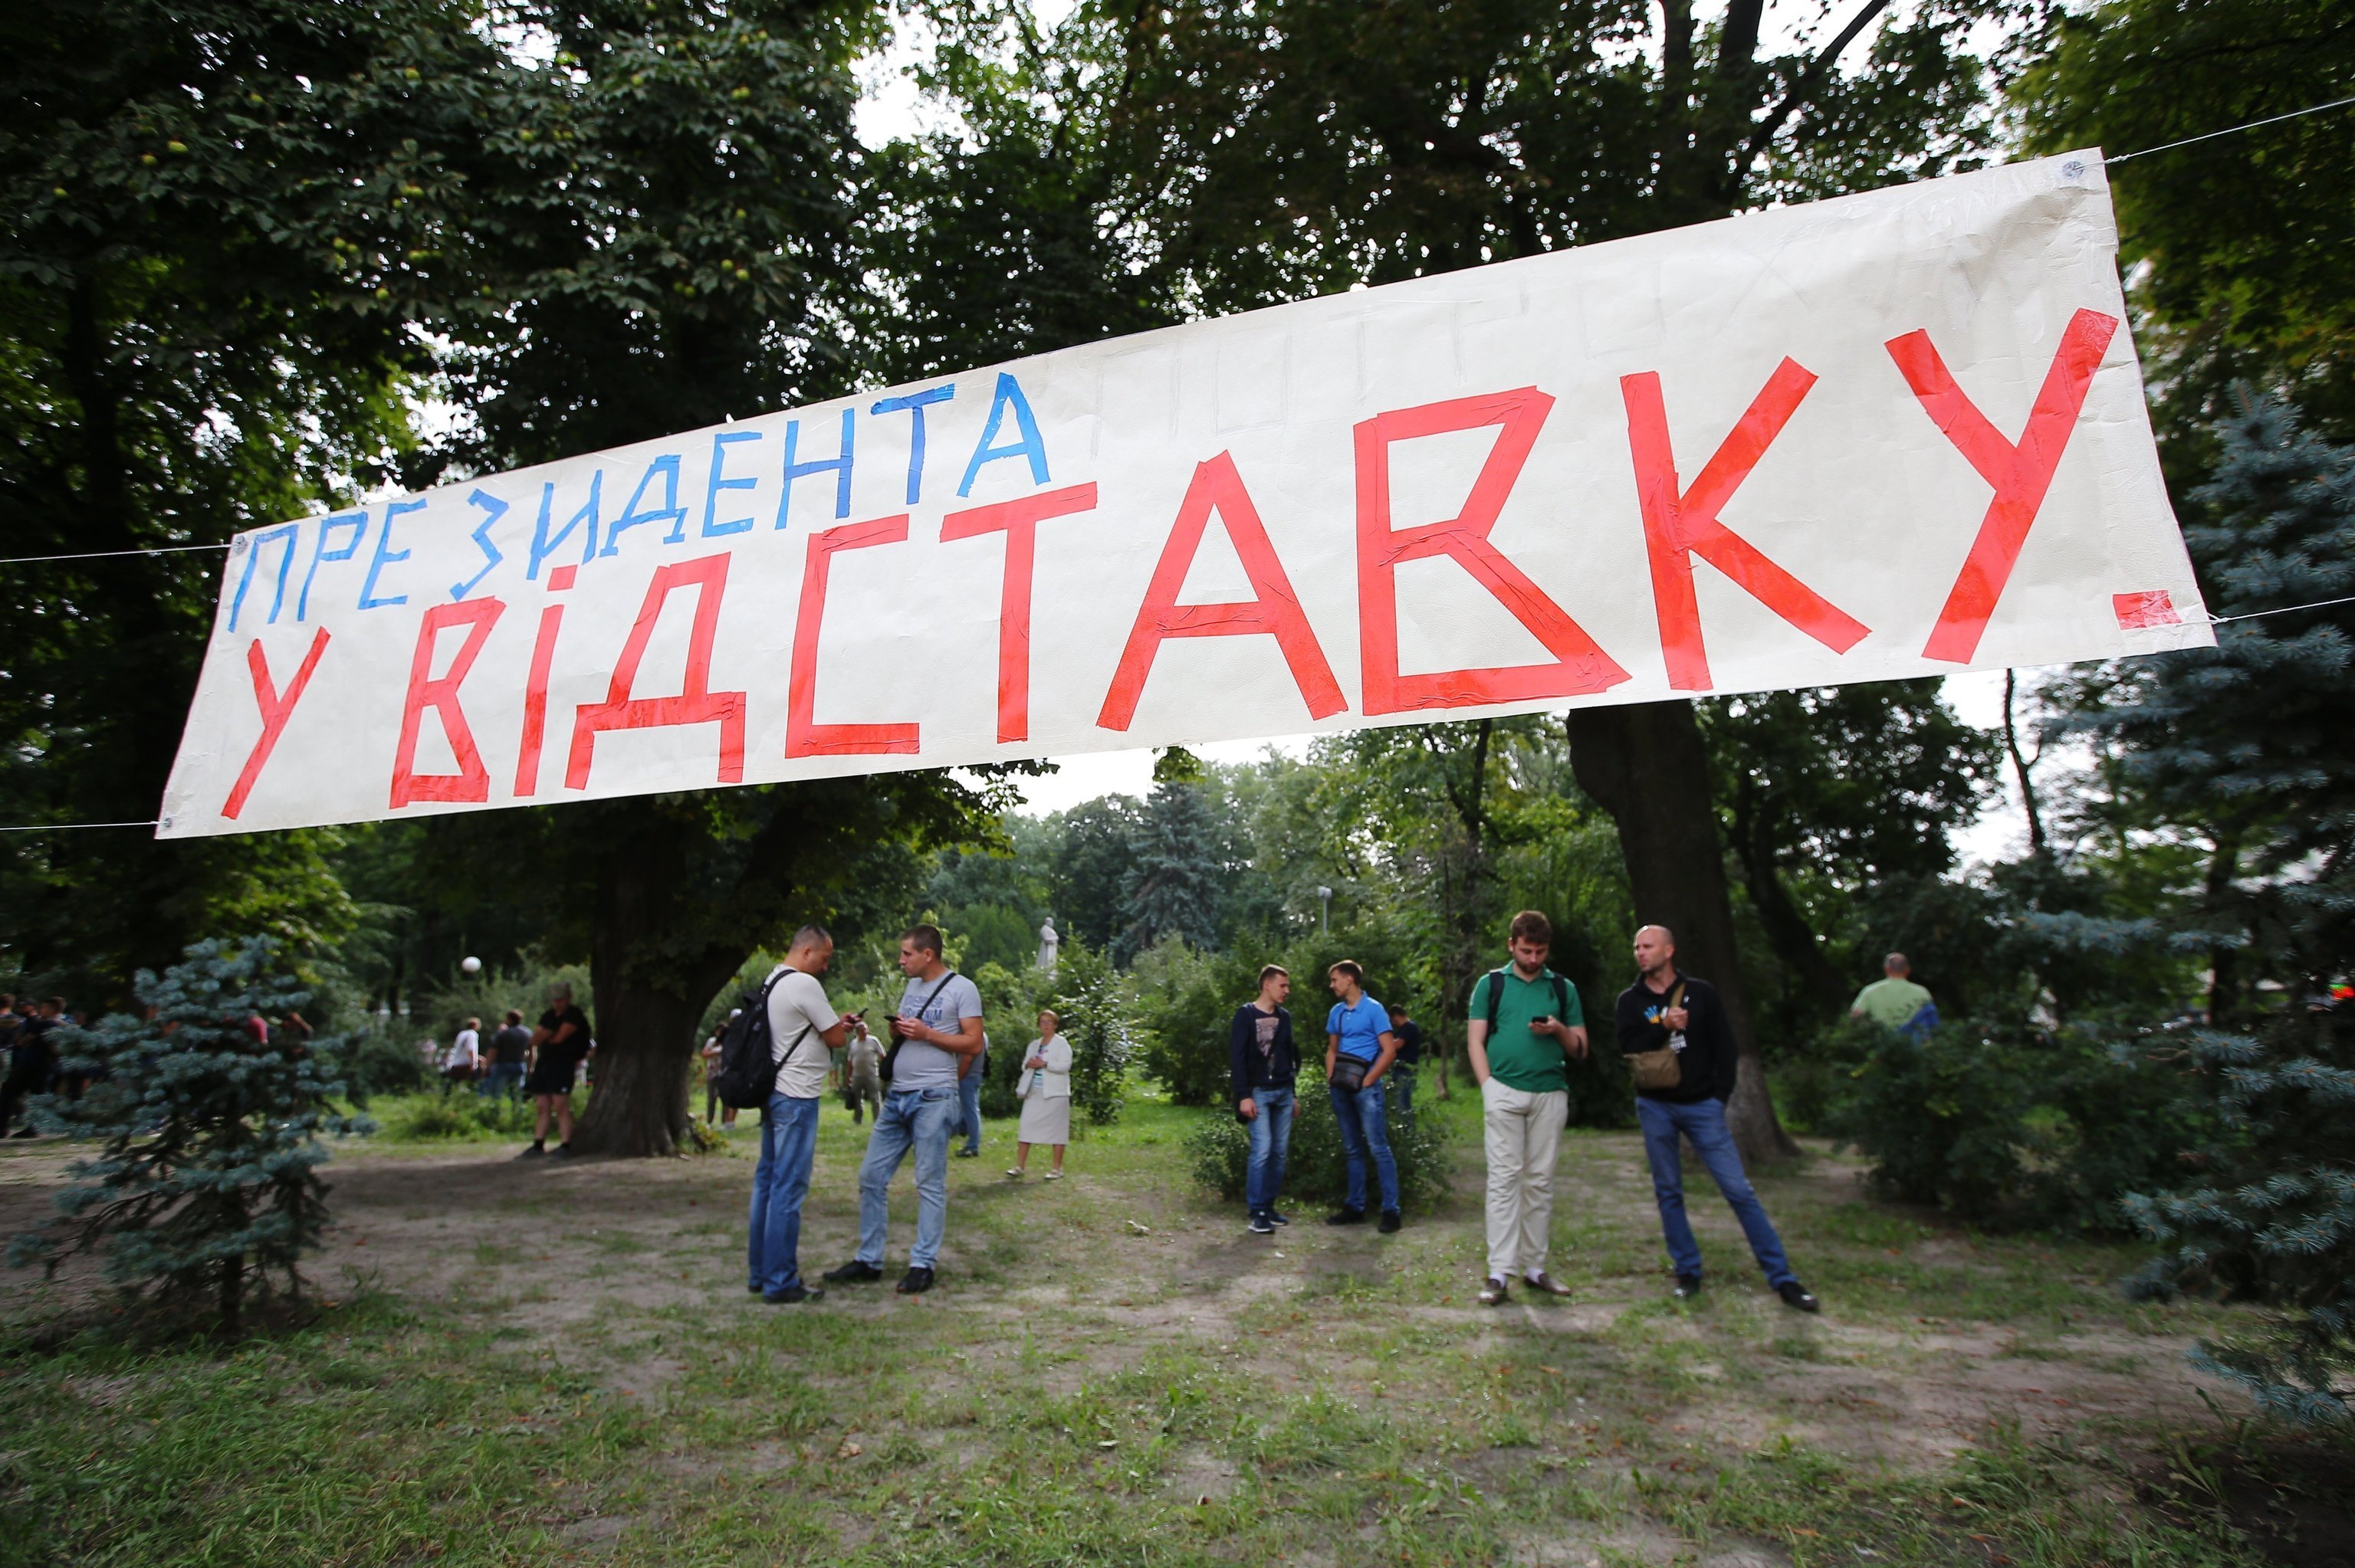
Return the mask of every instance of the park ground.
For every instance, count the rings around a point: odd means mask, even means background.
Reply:
[[[2131,1304],[2115,1286],[2140,1259],[2131,1246],[1984,1235],[1867,1198],[1854,1166],[1825,1150],[1759,1183],[1823,1315],[1796,1315],[1766,1291],[1704,1178],[1694,1205],[1711,1278],[1697,1304],[1673,1304],[1635,1135],[1574,1132],[1562,1151],[1553,1267],[1576,1296],[1482,1308],[1477,1109],[1463,1096],[1441,1107],[1457,1157],[1453,1195],[1393,1236],[1324,1227],[1305,1207],[1273,1238],[1189,1180],[1183,1143],[1200,1113],[1146,1102],[1072,1147],[1066,1181],[1010,1182],[1011,1123],[991,1123],[984,1159],[953,1161],[950,1234],[932,1296],[850,1287],[815,1307],[771,1308],[745,1292],[741,1224],[753,1140],[675,1161],[515,1162],[510,1143],[374,1141],[343,1149],[331,1167],[336,1220],[305,1318],[240,1346],[157,1341],[128,1328],[89,1273],[0,1272],[0,1564],[523,1563],[1392,1564],[2013,1565],[2355,1563],[2355,1467],[2348,1444],[2263,1427],[2237,1393],[2192,1372],[2186,1350],[2232,1319],[2214,1306]],[[860,1130],[828,1105],[802,1256],[814,1273],[853,1251]],[[66,1146],[47,1140],[0,1151],[0,1233],[37,1222],[62,1177]],[[894,1269],[912,1234],[906,1173],[894,1187]]]

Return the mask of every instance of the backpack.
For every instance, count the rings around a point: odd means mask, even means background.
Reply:
[[[776,1060],[768,1009],[769,994],[790,969],[781,969],[756,990],[745,992],[741,1010],[722,1033],[720,1062],[710,1086],[721,1104],[737,1110],[765,1107],[783,1061]],[[798,1037],[786,1054],[787,1059],[803,1041]],[[811,1031],[805,1024],[804,1038]]]
[[[1503,986],[1508,972],[1508,969],[1501,967],[1489,974],[1490,984],[1486,1020],[1490,1036],[1494,1036],[1498,1026]],[[1570,1001],[1569,984],[1563,977],[1548,970],[1547,975],[1552,983],[1556,1000],[1556,1009],[1551,1016],[1560,1021],[1569,1010]]]

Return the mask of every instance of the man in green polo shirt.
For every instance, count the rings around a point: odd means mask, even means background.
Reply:
[[[1851,1015],[1869,1019],[1893,1032],[1905,1030],[1933,1000],[1930,991],[1910,980],[1910,961],[1904,954],[1892,951],[1884,959],[1884,979],[1863,987],[1851,1005]]]
[[[1466,1041],[1471,1067],[1482,1093],[1487,1174],[1487,1273],[1478,1298],[1484,1304],[1501,1304],[1517,1269],[1534,1290],[1558,1298],[1572,1293],[1546,1272],[1554,1172],[1567,1113],[1565,1058],[1585,1059],[1588,1039],[1575,987],[1546,968],[1552,931],[1543,913],[1523,910],[1509,927],[1510,965],[1481,978],[1470,1001]]]

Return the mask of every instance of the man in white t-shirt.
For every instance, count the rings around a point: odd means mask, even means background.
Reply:
[[[909,1267],[896,1287],[901,1294],[921,1294],[933,1285],[937,1254],[945,1234],[949,1129],[959,1120],[959,1076],[973,1066],[985,1046],[980,994],[972,981],[946,967],[942,956],[943,938],[936,927],[920,924],[902,935],[899,962],[908,981],[897,1013],[890,1022],[895,1046],[890,1078],[860,1171],[861,1227],[859,1249],[852,1261],[826,1274],[828,1281],[848,1283],[880,1280],[887,1242],[889,1182],[912,1148],[920,1215]]]
[[[797,930],[784,961],[768,977],[766,1002],[776,1077],[763,1113],[761,1151],[753,1180],[748,1232],[748,1288],[773,1305],[820,1300],[824,1289],[804,1286],[797,1265],[801,1212],[811,1180],[820,1099],[825,1088],[831,1047],[840,1043],[858,1018],[835,1012],[818,979],[829,968],[835,945],[825,928],[813,925]]]

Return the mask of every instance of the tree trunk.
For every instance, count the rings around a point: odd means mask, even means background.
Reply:
[[[1777,849],[1769,817],[1758,809],[1747,782],[1740,786],[1733,810],[1733,842],[1744,883],[1765,935],[1778,959],[1796,975],[1824,1016],[1836,1019],[1843,1012],[1849,995],[1840,975],[1825,957],[1819,941],[1781,879]]]
[[[2241,831],[2237,826],[2218,827],[2213,835],[2213,849],[2204,879],[2202,910],[2211,921],[2237,915],[2232,908],[2234,881],[2238,874]],[[2209,1004],[2210,1025],[2220,1029],[2231,1027],[2239,1012],[2238,952],[2232,946],[2218,945],[2209,949],[2211,968]]]
[[[1666,926],[1675,934],[1678,967],[1714,984],[1724,1001],[1741,1054],[1740,1077],[1727,1108],[1729,1127],[1746,1163],[1794,1157],[1798,1148],[1781,1127],[1768,1094],[1738,961],[1730,897],[1702,739],[1689,702],[1672,701],[1573,710],[1566,720],[1577,781],[1617,822],[1638,922]]]
[[[640,815],[634,833],[616,821],[613,847],[599,860],[591,955],[596,1048],[592,1095],[572,1141],[581,1153],[629,1157],[667,1156],[678,1153],[687,1133],[689,1071],[698,1044],[696,1034],[706,1004],[742,960],[741,952],[712,950],[679,955],[647,938],[666,927],[687,890],[687,855],[676,832],[648,812]]]

